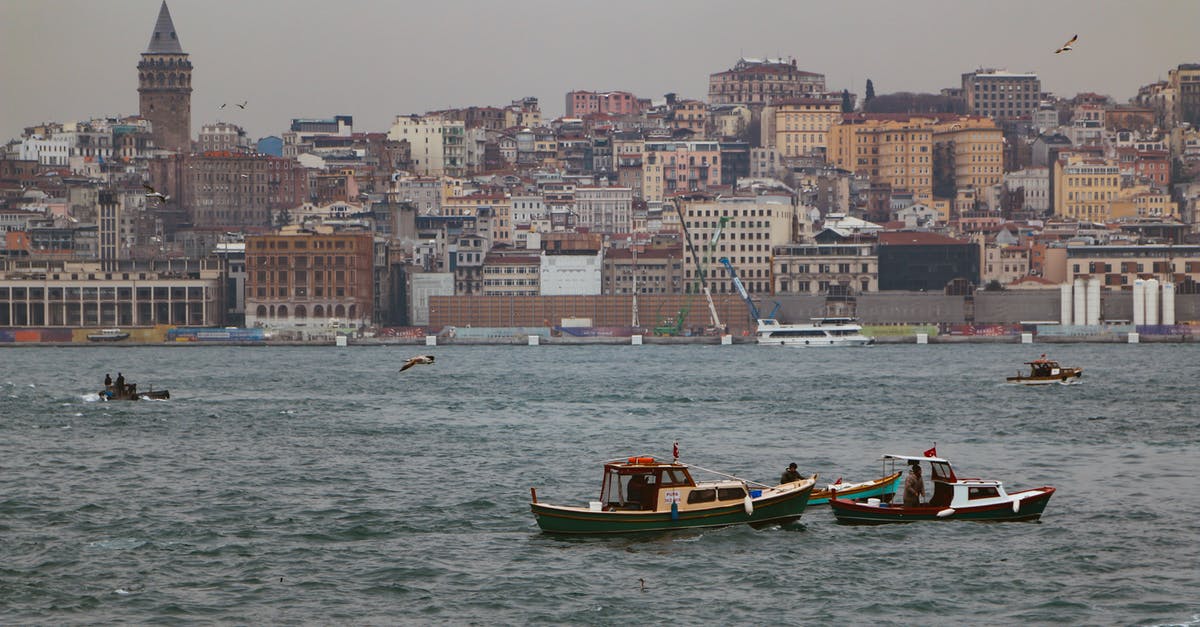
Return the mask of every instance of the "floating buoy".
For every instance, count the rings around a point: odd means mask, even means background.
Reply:
[[[671,520],[679,520],[679,511],[677,502],[672,502],[671,507],[670,516]]]
[[[954,514],[957,511],[953,508],[947,508],[942,510],[937,513],[937,517],[942,518],[948,517]]]
[[[754,510],[754,506],[751,497],[747,496],[744,499],[744,509],[747,515],[752,515]]]
[[[1012,511],[1015,513],[1019,513],[1020,507],[1020,499],[1018,499],[1013,501],[1012,506]]]

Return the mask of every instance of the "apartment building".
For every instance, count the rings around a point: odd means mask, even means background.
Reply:
[[[299,326],[325,326],[335,319],[340,323],[355,326],[371,324],[374,312],[373,273],[373,235],[363,232],[338,232],[329,227],[319,227],[314,230],[289,227],[275,234],[247,236],[245,242],[246,266],[246,326],[294,327]]]
[[[1072,156],[1064,160],[1058,160],[1054,162],[1052,184],[1055,216],[1072,220],[1089,222],[1102,221],[1110,218],[1110,203],[1117,199],[1121,188],[1119,168],[1115,161]]]
[[[731,279],[720,261],[722,257],[729,258],[748,292],[758,294],[772,293],[771,258],[774,247],[791,243],[797,214],[793,199],[788,196],[735,196],[715,198],[704,195],[679,197],[679,202],[686,230],[709,280],[710,290],[716,293],[735,293]],[[684,276],[690,287],[699,279],[694,268],[686,266]],[[713,239],[719,229],[720,237]]]
[[[840,121],[842,114],[840,101],[812,98],[795,98],[776,101],[763,112],[763,129],[764,145],[775,148],[782,157],[796,157],[825,153],[829,129]]]
[[[1041,85],[1037,73],[1015,73],[1000,69],[982,69],[962,74],[962,88],[966,103],[968,114],[990,117],[999,120],[1010,120],[1030,117],[1037,108],[1041,98]]]
[[[708,102],[713,105],[740,104],[763,106],[778,100],[806,97],[826,92],[824,74],[798,70],[795,58],[764,59],[740,58],[732,69],[710,75]]]
[[[646,140],[642,168],[642,189],[643,199],[648,202],[659,202],[678,192],[703,191],[712,186],[720,185],[721,178],[720,153],[719,143],[714,141],[687,142]]]
[[[827,295],[832,291],[838,294],[857,294],[878,291],[879,269],[873,242],[860,243],[791,244],[775,247],[772,262],[772,278],[775,294],[808,294]]]

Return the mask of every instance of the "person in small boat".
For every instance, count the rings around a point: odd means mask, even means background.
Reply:
[[[921,498],[925,493],[920,464],[915,460],[909,462],[909,473],[905,482],[903,504],[906,507],[915,507],[921,505]]]
[[[111,388],[113,384],[113,380],[110,374],[106,373],[104,380],[104,383],[106,390]]]
[[[787,468],[781,475],[779,483],[782,484],[803,480],[805,477],[799,473],[797,464],[793,462]]]
[[[122,373],[119,371],[114,385],[114,391],[118,394],[123,394],[125,387],[125,379]]]
[[[629,504],[639,508],[643,507],[643,501],[645,500],[649,486],[646,475],[633,475],[627,485],[627,495]]]

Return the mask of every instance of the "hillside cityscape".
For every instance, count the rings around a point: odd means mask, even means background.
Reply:
[[[937,93],[877,92],[870,78],[859,93],[827,89],[825,74],[793,57],[735,58],[709,75],[707,95],[634,94],[612,85],[584,85],[563,95],[564,115],[546,119],[538,96],[515,94],[511,101],[397,115],[389,128],[359,129],[351,115],[333,111],[323,118],[280,118],[277,134],[252,138],[235,121],[237,111],[254,106],[251,96],[203,112],[192,109],[192,72],[204,72],[204,61],[187,53],[187,24],[179,32],[164,1],[144,51],[123,70],[138,75],[138,113],[73,121],[34,121],[0,150],[0,343],[75,341],[102,327],[136,331],[140,340],[201,340],[207,328],[255,329],[288,340],[326,340],[338,334],[413,338],[472,329],[607,329],[601,334],[752,335],[755,305],[790,320],[836,313],[876,327],[964,334],[1017,334],[1034,324],[1040,334],[1096,335],[1103,326],[1173,336],[1200,335],[1200,63],[1182,59],[1124,103],[1101,93],[1055,94],[1033,73],[998,67],[965,67]]]

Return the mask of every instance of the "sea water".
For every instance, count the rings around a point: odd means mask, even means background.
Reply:
[[[5,348],[0,354],[0,623],[477,623],[894,624],[986,623],[1195,624],[1200,613],[1200,500],[1196,496],[1200,463],[1200,347],[1189,345],[886,345],[853,349],[801,349],[751,346],[255,347]],[[543,502],[582,505],[598,497],[601,461],[634,455],[668,456],[677,440],[682,460],[770,484],[791,461],[827,480],[860,481],[882,475],[881,453],[918,454],[934,445],[965,476],[1001,479],[1010,490],[1049,485],[1058,488],[1038,523],[947,522],[864,527],[838,526],[827,509],[808,509],[799,524],[755,530],[746,526],[636,536],[567,538],[541,534],[528,510],[531,486]],[[1003,382],[1039,353],[1085,370],[1082,385],[1025,387]],[[96,394],[107,371],[146,388],[171,390],[166,402],[103,402]],[[398,372],[405,359],[420,352],[436,353],[436,364]]]

